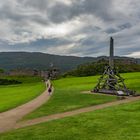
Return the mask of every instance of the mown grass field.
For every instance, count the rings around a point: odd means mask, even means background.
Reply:
[[[140,101],[135,102],[129,103],[112,107],[109,107],[101,110],[97,110],[93,112],[85,113],[71,117],[66,118],[48,122],[37,125],[32,126],[0,134],[0,140],[32,140],[30,139],[37,140],[125,140],[140,140],[140,131],[139,133],[140,127]],[[53,113],[57,112],[57,108],[60,112],[62,110],[58,105],[63,106],[67,111],[67,107],[70,103],[70,106],[77,103],[79,105],[80,103],[85,105],[89,105],[85,100],[91,101],[90,98],[93,100],[95,98],[91,95],[87,95],[79,93],[78,91],[88,90],[89,88],[93,87],[97,80],[98,76],[97,77],[69,78],[54,81],[54,85],[60,90],[59,92],[56,90],[52,98],[48,103],[48,105],[52,103],[55,107],[53,112],[51,108],[49,113]],[[140,92],[140,73],[127,73],[122,76],[125,77],[127,86],[132,89],[137,90],[137,92]],[[44,108],[42,115],[46,115],[47,110],[47,104],[45,104],[35,112],[39,114],[40,110]],[[62,100],[63,94],[66,94],[67,98],[66,102],[60,103]],[[74,90],[73,93],[67,93],[68,90]],[[57,100],[56,104],[54,104],[53,100]],[[74,96],[74,93],[79,95]],[[102,96],[103,99],[107,96]],[[70,99],[70,96],[74,100]],[[35,118],[38,115],[34,115]],[[80,97],[80,95],[83,96],[85,97]],[[76,91],[73,89],[76,89],[77,93]],[[80,98],[79,100],[76,98]]]
[[[40,78],[36,77],[4,77],[2,78],[11,79],[15,79],[22,82],[22,84],[10,85],[0,86],[0,112],[2,112],[10,109],[25,103],[34,98],[40,94],[45,90],[45,85],[41,80]]]
[[[139,101],[131,103],[117,106],[95,111],[94,112],[84,113],[80,115],[75,116],[48,122],[33,126],[27,127],[9,132],[8,133],[0,134],[0,140],[53,140],[139,140],[140,138],[140,101]]]
[[[89,77],[82,77],[66,78],[54,81],[53,82],[55,89],[54,93],[50,100],[45,104],[33,112],[24,117],[24,119],[31,119],[43,116],[71,110],[88,106],[100,104],[116,100],[116,97],[114,96],[93,95],[91,94],[82,94],[81,92],[83,91],[92,90],[93,88],[96,84],[98,80],[99,76],[93,76]],[[129,88],[137,91],[140,92],[140,73],[127,73],[122,75],[126,80],[125,82],[126,84]]]

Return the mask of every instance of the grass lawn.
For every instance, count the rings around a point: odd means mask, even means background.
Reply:
[[[4,134],[0,134],[0,140],[31,140],[140,140],[140,101],[136,101],[138,102],[129,103],[124,105],[119,105],[114,107],[110,107],[105,109],[99,110],[93,112],[85,113],[79,115],[49,122],[20,129],[9,132]]]
[[[122,74],[122,77],[125,78],[125,82],[128,88],[138,91],[136,92],[140,94],[140,72],[135,72],[137,73],[128,73]]]
[[[42,83],[40,78],[36,77],[5,77],[3,78],[11,79],[15,79],[22,82],[22,84],[12,85],[4,86],[0,86],[0,112],[2,112],[10,109],[27,102],[32,99],[39,95],[41,93],[42,93],[45,88],[45,84]]]
[[[104,103],[116,100],[116,97],[114,96],[108,96],[96,95],[86,94],[82,94],[81,91],[91,90],[96,84],[99,77],[100,76],[92,76],[90,77],[82,77],[66,78],[58,80],[53,81],[53,84],[55,88],[55,91],[51,99],[45,104],[33,112],[24,117],[24,119],[31,119],[39,117],[56,113],[63,112],[79,108],[87,106],[95,105]],[[125,82],[126,84],[129,88],[137,91],[140,92],[140,72],[136,72],[138,73],[130,73],[122,74],[122,76],[126,79]]]

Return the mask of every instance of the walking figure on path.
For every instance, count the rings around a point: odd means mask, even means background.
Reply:
[[[48,94],[51,95],[52,89],[52,85],[50,81],[49,81],[47,85],[48,90]]]

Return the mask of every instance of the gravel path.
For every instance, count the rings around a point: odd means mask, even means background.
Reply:
[[[16,124],[18,120],[19,120],[24,116],[33,111],[39,107],[47,101],[49,100],[50,96],[48,93],[48,90],[44,91],[41,95],[30,101],[29,102],[15,108],[5,112],[1,113],[0,114],[0,132],[4,132],[9,130],[13,128]],[[48,82],[49,84],[50,82],[49,80],[47,83],[46,81],[46,86]]]
[[[55,114],[51,115],[38,118],[30,120],[17,123],[14,128],[15,128],[15,129],[24,127],[33,125],[49,121],[59,119],[70,116],[77,115],[83,113],[97,110],[105,108],[112,106],[114,106],[122,104],[131,102],[135,101],[140,100],[140,96],[136,96],[138,97],[127,97],[127,99],[120,100],[116,101],[103,104],[94,106],[87,107],[75,110],[62,113]]]

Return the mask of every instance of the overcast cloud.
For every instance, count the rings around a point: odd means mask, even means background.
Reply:
[[[140,57],[140,0],[0,0],[0,51],[37,51],[47,53],[63,55],[91,56],[108,55],[109,43],[109,37],[113,36],[115,40],[115,55],[121,56]]]

